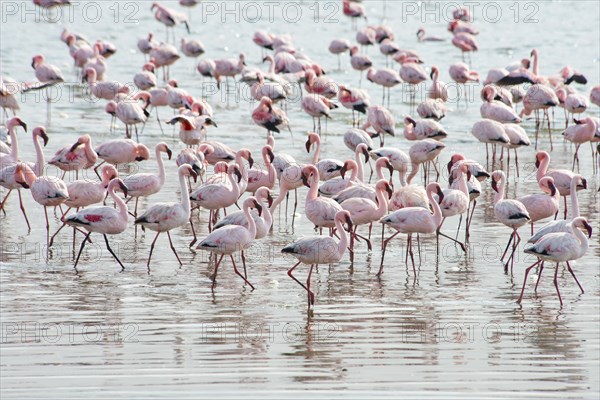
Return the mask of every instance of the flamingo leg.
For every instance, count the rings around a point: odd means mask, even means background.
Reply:
[[[91,235],[91,232],[88,232],[85,238],[82,243],[79,251],[74,265],[74,268],[77,272],[77,267],[80,257],[85,245],[88,240],[90,235]]]
[[[391,240],[401,232],[398,231],[395,233],[387,239],[383,241],[383,247],[381,261],[380,268],[377,274],[377,276],[380,276],[383,272],[383,268],[385,253],[387,246],[390,240]]]
[[[527,281],[527,277],[531,269],[537,265],[542,261],[538,259],[535,263],[528,267],[525,271],[525,275],[523,284],[520,296],[516,303],[519,303],[520,304],[522,300],[526,284]]]
[[[190,217],[189,221],[191,229],[193,236],[193,240],[190,242],[189,247],[192,247],[197,241],[197,237],[192,219],[192,216],[190,212]]]
[[[537,278],[536,284],[534,290],[534,292],[537,292],[537,290],[541,277],[544,267],[544,263],[546,263],[542,261],[538,275],[538,280]]]
[[[147,267],[149,273],[150,271],[150,263],[151,259],[155,244],[161,232],[157,232],[157,233],[154,239],[151,244],[150,249],[149,256],[147,262]]]
[[[412,247],[412,234],[409,234],[408,237],[408,246],[407,253],[411,255],[410,256],[412,264],[414,276],[416,277],[417,271],[416,273],[416,268],[414,258],[414,253]]]
[[[32,231],[31,230],[31,227],[26,213],[25,208],[22,201],[22,195],[20,190],[17,190],[19,197],[19,199],[20,209],[24,217],[28,227],[28,232]],[[8,196],[9,195],[5,196],[8,197]]]
[[[366,237],[355,233],[355,235],[356,237],[366,241],[368,247],[368,251],[372,251],[372,244],[369,238]]]
[[[574,272],[570,265],[568,261],[566,262],[568,270],[573,277],[580,289],[582,294],[584,293],[584,290],[574,273]]]
[[[514,235],[514,230],[510,237],[509,241],[506,247],[502,257],[501,256],[501,261],[504,261],[504,259],[507,253],[509,247],[512,242]]]
[[[48,258],[49,244],[49,222],[47,210],[47,207],[44,206],[44,211],[46,222],[46,254]]]
[[[219,258],[216,262],[214,271],[212,275],[211,274],[212,287],[210,288],[214,289],[216,285],[216,279],[219,266],[221,263],[224,256],[224,254],[221,254],[221,255]]]
[[[245,255],[243,249],[241,252],[241,257],[243,265],[244,275],[245,279],[246,277],[247,279],[246,257],[245,259]]]
[[[12,189],[10,189],[7,194],[4,198],[0,204],[0,209],[4,211],[4,207],[5,203],[12,192]]]
[[[308,300],[308,308],[315,303],[315,298],[314,293],[310,290],[311,282],[311,278],[312,274],[315,264],[311,264],[309,272],[306,283]]]
[[[121,267],[122,270],[125,270],[125,268],[122,263],[117,256],[113,251],[110,246],[108,240],[108,238],[105,233],[103,236],[104,236],[105,242],[108,250],[111,254],[114,257]]]
[[[561,306],[563,305],[562,299],[558,285],[558,273],[559,263],[556,264],[556,265],[554,277],[554,283]]]
[[[255,289],[253,285],[239,272],[236,265],[232,254],[231,253],[230,258],[231,260],[234,268],[234,272],[243,279],[245,283],[249,285],[252,289],[253,290]]]

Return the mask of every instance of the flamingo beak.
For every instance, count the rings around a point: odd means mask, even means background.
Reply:
[[[550,194],[552,197],[555,196],[556,192],[557,192],[557,188],[556,187],[553,183],[549,182]]]
[[[540,162],[538,158],[536,156],[536,160],[535,164],[536,168],[539,168],[540,164]]]
[[[393,190],[391,186],[392,185],[387,184],[386,187],[386,191],[388,195],[388,199],[392,199],[391,198],[393,194]]]
[[[190,168],[190,175],[193,179],[195,184],[197,182],[198,174],[193,168]]]
[[[450,160],[447,165],[448,173],[452,172],[451,171],[451,169],[453,165],[453,161],[451,160]]]
[[[364,148],[363,150],[363,154],[365,157],[365,164],[368,163],[370,157],[368,149]]]
[[[267,203],[268,201],[269,209],[272,205],[274,200],[271,194],[269,193],[268,192],[267,199]]]
[[[438,202],[441,203],[443,201],[444,195],[442,190],[441,187],[438,186],[437,192],[438,196]]]
[[[394,168],[392,164],[388,161],[386,164],[386,166],[388,169],[390,173],[390,175],[392,175],[394,171]]]
[[[492,179],[491,185],[493,190],[498,193],[498,189],[496,180],[494,179]]]
[[[578,187],[581,187],[583,189],[587,189],[587,180],[584,178],[582,178],[582,182],[580,186],[579,184]]]
[[[352,218],[351,220],[350,216],[346,215],[345,222],[346,222],[348,226],[349,232],[352,232],[353,225]]]
[[[215,127],[215,128],[219,128],[218,127],[217,123],[213,120],[209,118],[209,119],[206,120],[206,123],[209,125],[211,125]]]
[[[255,207],[258,212],[258,215],[261,216],[263,208],[256,200],[254,203]]]
[[[453,174],[450,174],[448,178],[449,182],[449,185],[452,185],[454,180],[454,178]]]
[[[273,152],[269,149],[267,152],[271,165],[274,162],[275,156]]]
[[[466,171],[467,181],[469,181],[471,179],[472,175],[470,171],[468,170]]]
[[[16,183],[20,184],[23,188],[28,189],[31,187],[25,182],[21,181],[16,181]]]
[[[42,131],[40,135],[43,140],[44,146],[44,147],[46,146],[49,140],[49,138],[45,131]]]
[[[126,198],[128,194],[128,189],[123,182],[120,181],[119,184],[119,186],[123,192],[125,196]]]
[[[168,154],[168,159],[171,160],[172,154],[172,152],[170,148],[166,146],[165,145],[167,156]]]
[[[310,187],[308,180],[308,179],[305,173],[302,173],[302,177],[301,177],[303,185],[307,187]]]
[[[590,225],[585,221],[583,221],[583,224],[588,233],[588,238],[591,238],[592,234],[592,229],[591,225]]]
[[[19,124],[25,131],[26,133],[27,131],[27,124],[19,119]]]
[[[347,171],[347,165],[345,162],[344,164],[340,170],[340,174],[343,180],[345,177],[345,175]]]
[[[238,167],[236,167],[235,170],[235,175],[236,175],[238,179],[238,183],[241,182],[242,178],[242,174]]]
[[[254,164],[254,161],[249,152],[248,155],[248,162],[251,169]]]
[[[33,59],[31,65],[32,68],[35,69],[35,59]]]
[[[82,144],[78,140],[76,143],[72,145],[69,151],[70,152],[72,152]]]
[[[310,138],[306,141],[305,146],[306,150],[309,154],[310,153],[310,149],[312,144]]]

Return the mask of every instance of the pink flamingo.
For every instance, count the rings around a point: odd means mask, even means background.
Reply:
[[[429,179],[430,165],[433,165],[436,172],[436,181],[439,177],[440,173],[437,167],[435,160],[441,152],[445,149],[446,145],[439,141],[432,139],[424,139],[416,142],[409,150],[409,156],[411,161],[412,169],[407,179],[407,183],[411,183],[412,180],[418,172],[421,164],[425,164],[424,171],[423,182],[427,183]]]
[[[104,206],[86,208],[74,214],[67,217],[65,221],[69,226],[80,227],[88,231],[87,235],[83,241],[74,265],[76,270],[82,252],[92,232],[100,233],[104,236],[105,242],[108,250],[117,261],[123,270],[125,269],[123,265],[117,256],[110,247],[107,235],[113,235],[122,233],[127,229],[128,219],[128,212],[126,203],[114,192],[117,187],[127,196],[127,188],[121,179],[112,179],[108,186],[108,194],[117,206],[118,210],[112,207]]]
[[[457,236],[462,222],[463,214],[468,213],[468,211],[470,200],[470,194],[467,182],[471,177],[468,167],[461,162],[460,161],[457,169],[458,175],[456,180],[458,183],[458,190],[451,187],[443,190],[443,198],[439,202],[440,207],[443,219],[438,228],[438,237],[443,236],[460,245],[461,249],[466,253],[466,249],[463,243],[440,232],[446,218],[451,217],[456,215],[460,215],[460,220],[457,232]],[[470,224],[466,223],[466,227],[465,240],[469,237],[468,229]]]
[[[213,225],[216,221],[217,211],[222,208],[225,209],[234,204],[238,199],[241,193],[239,184],[242,180],[242,174],[238,165],[228,165],[227,172],[227,182],[221,179],[217,182],[212,182],[208,181],[204,184],[200,186],[190,195],[190,199],[199,207],[210,210],[209,225],[209,231],[211,231]]]
[[[146,91],[151,89],[157,86],[157,79],[154,73],[155,69],[155,64],[149,63],[144,64],[141,72],[135,75],[133,79],[134,83],[138,89]]]
[[[553,178],[547,176],[538,181],[538,186],[545,192],[549,192],[549,195],[545,193],[537,193],[519,197],[517,200],[523,204],[527,210],[530,217],[531,233],[533,236],[534,228],[534,223],[540,220],[556,215],[559,208],[559,201],[560,195],[554,184]]]
[[[343,140],[346,147],[352,151],[355,151],[358,145],[362,143],[366,145],[367,149],[369,150],[373,149],[374,146],[371,135],[362,129],[353,128],[348,130],[344,133]]]
[[[360,143],[355,150],[355,160],[346,160],[340,172],[340,177],[330,179],[322,184],[319,188],[319,194],[327,197],[331,197],[351,186],[355,184],[364,184],[364,171],[363,162],[360,157],[364,155],[364,163],[367,163],[369,159],[369,152],[365,143]],[[351,170],[351,176],[348,178],[345,177],[347,170]]]
[[[371,26],[366,27],[358,30],[356,34],[356,42],[361,45],[361,49],[368,49],[368,46],[374,45],[377,41],[377,32],[375,28]]]
[[[167,154],[169,161],[171,158],[172,152],[165,142],[160,142],[155,147],[155,155],[157,160],[158,170],[158,175],[151,173],[137,173],[127,176],[123,181],[127,189],[128,195],[131,197],[126,201],[128,201],[135,197],[135,206],[133,216],[137,219],[137,208],[139,200],[139,197],[147,197],[159,192],[164,184],[165,180],[165,169],[161,154],[163,152]]]
[[[417,63],[417,59],[410,56],[403,52],[396,60],[401,64],[399,74],[403,81],[409,84],[410,89],[411,93],[411,105],[415,103],[416,89],[416,85],[426,80],[427,80],[427,75],[424,69]]]
[[[380,43],[380,48],[379,46],[380,53],[386,56],[386,67],[389,63],[389,57],[394,55],[401,49],[398,45],[388,38],[384,38]]]
[[[99,158],[103,159],[103,162],[97,165],[94,169],[94,171],[105,162],[114,165],[125,164],[147,160],[150,158],[150,153],[148,148],[144,145],[136,142],[130,139],[112,139],[96,147],[94,150]]]
[[[448,27],[448,31],[452,32],[455,35],[459,33],[466,33],[472,35],[478,35],[479,33],[468,21],[464,21],[461,19],[456,19],[449,22]]]
[[[580,120],[574,120],[575,124],[567,128],[563,133],[566,140],[576,144],[576,150],[573,159],[572,169],[574,170],[576,161],[579,169],[579,163],[578,152],[581,144],[591,141],[594,137],[598,128],[596,120],[592,117],[588,117]]]
[[[121,94],[116,97],[117,101],[111,100],[106,106],[105,110],[125,124],[126,131],[125,132],[127,138],[131,138],[132,134],[131,130],[134,130],[136,135],[136,141],[139,141],[137,126],[139,123],[145,124],[150,113],[146,109],[150,103],[151,96],[148,92],[140,91],[132,99],[124,97],[126,95]],[[142,107],[137,101],[141,99],[144,100],[146,106]]]
[[[6,125],[11,141],[10,153],[0,153],[0,169],[10,165],[18,162],[19,158],[19,151],[18,140],[15,127],[20,126],[27,132],[27,124],[19,117],[15,116],[7,121]]]
[[[486,144],[486,159],[489,163],[489,145],[492,144],[493,154],[492,159],[495,160],[496,148],[496,144],[506,144],[511,143],[502,123],[489,119],[482,119],[474,124],[471,130],[472,135],[481,142]]]
[[[600,107],[600,85],[593,87],[590,92],[590,101],[594,104]]]
[[[353,46],[349,51],[350,55],[350,59],[351,65],[353,69],[361,72],[360,80],[359,82],[359,86],[361,85],[363,72],[364,71],[372,67],[373,63],[371,59],[367,55],[359,54],[359,50],[357,46]]]
[[[388,211],[388,202],[393,192],[392,188],[387,180],[383,179],[376,182],[375,189],[377,203],[365,198],[354,198],[348,199],[341,203],[341,207],[350,213],[354,228],[351,232],[350,249],[349,247],[351,263],[354,259],[354,241],[357,237],[366,241],[369,252],[373,249],[370,240],[373,221],[378,221],[386,215]],[[357,234],[358,227],[369,223],[369,233],[368,238]]]
[[[260,101],[262,97],[267,97],[271,99],[274,103],[287,99],[287,94],[283,85],[278,82],[271,82],[265,83],[265,79],[262,73],[258,70],[257,75],[258,81],[250,87],[251,95],[255,100]]]
[[[149,54],[151,62],[158,68],[163,68],[163,81],[168,81],[170,77],[170,66],[177,62],[181,57],[176,47],[170,44],[166,43],[160,43],[159,45],[151,49]]]
[[[90,180],[78,180],[67,184],[67,189],[69,197],[64,204],[69,207],[63,214],[64,216],[73,208],[87,207],[104,201],[107,195],[107,188],[110,181],[118,177],[118,173],[115,167],[111,165],[106,165],[102,167],[101,176],[101,180],[98,182]],[[66,222],[63,222],[63,225],[50,237],[49,246],[52,246],[54,239],[62,229],[66,226]]]
[[[98,99],[112,100],[119,94],[129,94],[129,89],[127,86],[115,81],[114,82],[104,81],[97,81],[97,74],[95,69],[91,68],[86,68],[84,71],[83,81],[87,82],[90,93]]]
[[[256,235],[255,239],[260,239],[265,237],[271,228],[273,220],[272,214],[269,208],[273,201],[269,188],[265,187],[259,187],[253,195],[262,206],[262,212],[260,216],[257,211],[251,213],[256,225]],[[248,228],[248,223],[243,209],[229,214],[223,218],[214,226],[214,231],[228,225],[238,225]]]
[[[375,189],[375,185],[367,184],[363,182],[362,183],[357,179],[352,185],[333,196],[333,199],[340,204],[349,199],[354,198],[365,198],[375,202],[377,201]],[[386,168],[390,173],[389,181],[391,186],[391,176],[394,168],[387,157],[381,157],[377,159],[375,166],[377,180],[386,179],[383,173],[383,169]]]
[[[381,158],[386,158],[391,164],[392,168],[390,171],[390,175],[395,171],[399,172],[400,183],[403,187],[407,184],[406,179],[406,174],[408,170],[408,167],[411,163],[410,157],[403,151],[394,147],[383,147],[370,151],[370,157],[377,161]],[[382,179],[382,177],[378,175],[378,179]],[[382,167],[387,167],[386,165],[382,165]],[[390,177],[390,184],[391,182],[391,176]]]
[[[344,15],[350,17],[352,20],[352,24],[353,28],[356,28],[356,20],[364,18],[367,22],[367,18],[366,11],[364,5],[354,2],[347,0],[343,0],[343,11]]]
[[[277,174],[273,163],[275,156],[270,145],[265,145],[262,149],[262,156],[265,169],[249,169],[247,172],[248,177],[246,191],[248,192],[255,193],[260,187],[265,187],[271,190],[274,186],[277,178]]]
[[[20,107],[16,97],[16,95],[19,91],[19,83],[18,83],[10,78],[0,76],[0,106],[3,110],[6,117],[8,119],[8,114],[7,110],[11,110],[14,117],[16,114],[20,109]]]
[[[271,99],[267,97],[263,97],[258,105],[252,113],[252,118],[255,124],[267,129],[267,136],[270,136],[272,132],[280,133],[279,126],[286,126],[289,130],[289,121],[284,111],[276,107],[274,107]]]
[[[454,34],[452,41],[453,45],[461,50],[463,62],[465,61],[464,56],[466,51],[469,55],[469,61],[471,61],[470,56],[471,52],[478,50],[478,45],[476,41],[474,36],[470,34],[465,32],[464,32]]]
[[[343,85],[339,85],[338,99],[342,106],[348,109],[352,110],[353,128],[358,122],[355,116],[355,112],[366,114],[366,109],[370,106],[371,100],[369,94],[365,91],[361,89],[353,88],[348,87]]]
[[[48,164],[56,166],[64,172],[63,175],[68,171],[76,171],[78,177],[79,170],[92,168],[96,162],[98,157],[93,148],[91,136],[86,134],[79,137],[75,144],[63,148],[58,150]]]
[[[484,102],[480,108],[481,117],[494,120],[501,123],[520,123],[521,119],[513,109],[500,101],[496,101],[497,90],[493,86],[489,85],[483,88],[483,92]]]
[[[185,56],[192,58],[195,58],[196,62],[198,57],[205,53],[205,48],[203,44],[200,40],[196,39],[191,39],[181,38],[181,49]]]
[[[51,109],[51,98],[48,92],[48,87],[65,82],[64,77],[59,68],[53,65],[46,63],[43,55],[35,55],[32,60],[32,68],[34,69],[36,78],[42,84],[34,88],[37,90],[40,89],[46,89],[47,113],[48,120],[50,119]],[[29,91],[26,88],[24,92]]]
[[[329,99],[332,99],[338,95],[338,85],[331,79],[327,77],[323,76],[317,77],[314,71],[310,69],[306,71],[305,88],[309,94],[310,93],[321,95]]]
[[[206,116],[190,117],[183,115],[177,115],[166,123],[172,125],[178,123],[180,123],[179,137],[182,142],[188,146],[196,146],[206,139],[207,135],[206,131],[206,127],[210,125],[217,127],[217,125],[212,118]]]
[[[239,276],[254,290],[254,286],[246,279],[246,266],[244,250],[248,248],[256,238],[256,225],[250,211],[251,208],[257,209],[259,216],[262,211],[262,207],[254,197],[248,197],[243,204],[243,209],[247,222],[247,227],[236,225],[228,225],[214,231],[199,243],[197,249],[207,250],[212,253],[221,255],[216,263],[214,272],[211,277],[213,290],[216,284],[216,278],[219,266],[224,256],[229,255],[233,265],[235,273]],[[233,253],[241,250],[241,256],[244,269],[244,276],[238,270],[233,257]]]
[[[347,39],[334,39],[330,44],[328,49],[330,53],[334,54],[338,56],[338,70],[341,70],[341,62],[340,55],[345,52],[349,51],[352,45]]]
[[[305,146],[306,150],[309,154],[311,149],[314,145],[315,150],[313,155],[312,162],[317,169],[319,179],[323,181],[327,181],[335,177],[339,176],[344,163],[336,159],[324,159],[320,160],[321,148],[321,140],[319,135],[314,132],[308,132],[307,139]]]
[[[182,149],[176,159],[176,165],[179,167],[185,164],[190,165],[200,179],[201,182],[203,182],[203,177],[207,170],[208,162],[205,157],[215,151],[211,145],[204,143],[199,146],[197,150],[189,148]],[[188,179],[189,182],[189,176]]]
[[[566,124],[565,129],[569,127],[569,119],[576,114],[580,114],[586,111],[588,107],[588,103],[586,97],[578,93],[567,93],[567,91],[564,87],[559,89],[555,92],[558,98],[561,106],[564,107],[565,113]]]
[[[471,70],[469,66],[463,62],[459,62],[451,65],[449,69],[450,78],[459,84],[463,85],[464,93],[465,103],[468,107],[468,98],[466,88],[466,84],[469,82],[479,82],[480,78],[478,73]],[[460,90],[459,95],[457,100],[457,104],[459,104],[460,96]]]
[[[222,59],[214,60],[215,66],[212,75],[216,79],[217,83],[217,88],[220,89],[221,76],[224,76],[226,78],[227,86],[229,86],[229,77],[234,77],[240,74],[246,65],[245,60],[244,54],[240,54],[238,59]]]
[[[521,240],[518,229],[524,225],[530,222],[531,218],[524,204],[517,200],[507,199],[504,198],[505,194],[506,177],[503,171],[494,171],[492,174],[492,188],[496,193],[494,200],[494,213],[497,219],[503,224],[511,228],[512,232],[505,250],[501,259],[503,262],[512,241],[513,245],[512,251],[504,267],[506,273],[508,270],[508,264],[511,263],[511,271],[514,264],[514,254]],[[500,186],[497,185],[499,181]]]
[[[442,220],[442,214],[438,202],[434,200],[433,195],[434,191],[438,196],[438,201],[442,201],[444,196],[441,188],[438,183],[433,182],[428,185],[426,189],[428,199],[433,211],[433,215],[429,209],[418,207],[408,207],[397,210],[382,218],[380,222],[393,228],[398,231],[391,236],[383,241],[382,257],[379,271],[377,275],[380,276],[383,272],[384,258],[388,243],[396,236],[400,233],[408,233],[405,263],[408,263],[408,255],[410,254],[414,273],[416,278],[416,269],[414,261],[414,254],[412,248],[412,235],[416,233],[419,234],[427,234],[436,233]]]
[[[427,119],[431,119],[439,121],[445,117],[446,109],[445,103],[440,99],[436,99],[436,100],[428,98],[423,101],[417,108],[417,113],[423,118]]]
[[[526,269],[521,294],[517,302],[521,303],[529,271],[534,267],[541,263],[541,265],[535,289],[536,290],[546,261],[556,262],[556,267],[554,277],[554,283],[561,306],[563,304],[558,285],[558,267],[561,262],[566,262],[568,270],[575,280],[583,295],[584,291],[569,263],[569,262],[580,258],[587,252],[589,245],[588,239],[592,234],[592,228],[585,218],[579,217],[569,223],[570,232],[566,232],[550,233],[544,236],[532,246],[524,250],[526,254],[531,254],[537,257],[538,261]],[[585,229],[589,237],[586,237],[580,229]]]
[[[519,177],[519,172],[518,157],[517,148],[524,146],[529,146],[531,143],[524,129],[520,125],[514,124],[504,124],[505,133],[509,139],[509,143],[503,144],[503,149],[500,160],[503,156],[504,148],[505,146],[507,149],[508,159],[507,166],[508,170],[510,170],[510,149],[514,149],[516,168],[517,177]]]
[[[305,213],[309,221],[313,223],[316,228],[329,228],[332,235],[332,230],[335,226],[335,216],[337,212],[342,210],[341,205],[331,199],[323,197],[318,197],[318,190],[319,174],[317,168],[313,165],[307,165],[302,170],[302,178],[303,184],[309,188],[305,203]]]
[[[405,127],[403,134],[407,140],[415,140],[430,139],[443,140],[447,138],[447,133],[441,124],[431,119],[422,119],[416,121],[409,116],[404,118]]]
[[[339,210],[335,216],[335,225],[340,237],[339,241],[327,236],[316,236],[300,239],[295,242],[284,247],[281,252],[285,254],[290,254],[300,261],[288,270],[287,274],[295,281],[307,291],[308,303],[308,307],[314,305],[315,299],[314,293],[310,289],[312,272],[315,265],[324,264],[333,264],[337,263],[342,259],[348,244],[348,240],[344,226],[345,223],[350,231],[352,231],[352,220],[349,212],[345,210]],[[298,280],[293,274],[294,271],[301,263],[310,265],[306,286]]]
[[[419,28],[416,34],[417,38],[419,42],[439,42],[444,41],[446,40],[442,38],[437,36],[427,35],[425,29],[421,27],[422,28]]]
[[[154,41],[154,36],[152,32],[150,32],[146,38],[139,39],[137,43],[137,47],[140,51],[145,57],[155,48],[160,44],[155,40]]]
[[[448,98],[447,86],[445,82],[439,81],[439,70],[436,66],[432,66],[430,76],[433,82],[431,86],[428,91],[428,97],[432,99],[440,99],[445,102]]]
[[[163,6],[156,2],[152,2],[151,11],[156,10],[154,15],[156,20],[160,22],[165,25],[167,34],[167,42],[169,39],[169,28],[171,28],[173,39],[175,39],[174,32],[172,28],[180,23],[185,26],[188,34],[190,33],[189,22],[187,17],[183,14],[173,9]]]
[[[324,117],[327,119],[331,119],[331,110],[337,108],[338,106],[325,97],[317,94],[309,94],[302,99],[302,108],[308,115],[312,117],[313,121],[313,130],[318,132],[320,135],[321,131],[321,118]]]
[[[380,145],[384,146],[384,135],[388,134],[395,137],[395,123],[393,115],[389,110],[382,106],[372,106],[367,108],[367,121],[363,124],[362,129],[365,130],[371,127],[379,134],[380,140]]]
[[[536,178],[538,182],[545,176],[551,176],[554,180],[554,184],[563,198],[564,200],[564,217],[566,220],[567,212],[567,201],[566,196],[570,195],[571,180],[577,175],[573,172],[565,169],[549,169],[550,159],[550,155],[544,151],[540,151],[536,153],[536,161],[535,163],[537,170]],[[577,190],[583,189],[583,187],[577,186]]]
[[[541,84],[534,84],[529,87],[523,100],[524,107],[519,116],[529,115],[535,110],[536,126],[536,144],[535,148],[537,149],[537,143],[538,133],[541,122],[539,116],[539,112],[541,109],[548,121],[548,130],[550,134],[550,139],[551,149],[553,149],[550,121],[548,114],[548,108],[557,106],[559,104],[559,100],[552,88]]]
[[[235,159],[236,153],[232,148],[221,142],[210,140],[205,142],[206,144],[212,146],[213,152],[205,154],[205,159],[209,164],[214,165],[218,162],[221,161],[229,162]]]
[[[183,265],[172,242],[170,231],[178,227],[185,225],[190,219],[190,201],[188,187],[186,183],[185,177],[192,177],[196,182],[197,174],[190,165],[184,164],[178,168],[178,172],[181,194],[181,202],[169,203],[160,203],[152,206],[145,211],[142,215],[135,219],[135,223],[158,233],[157,234],[151,244],[147,265],[149,271],[152,253],[157,239],[161,233],[166,232],[168,237],[170,246],[180,265]]]
[[[569,223],[574,219],[580,216],[580,211],[577,193],[578,187],[585,189],[587,189],[587,182],[582,175],[575,175],[571,181],[570,195],[571,199],[571,218],[569,219],[550,221],[545,225],[534,235],[528,240],[528,243],[535,243],[545,235],[550,233],[563,232],[569,232],[570,230]]]
[[[402,81],[399,74],[395,70],[386,68],[377,70],[373,68],[369,68],[367,72],[367,80],[383,87],[383,91],[382,104],[385,104],[386,90],[387,88],[388,107],[390,102],[390,96],[391,88],[403,82]]]
[[[255,32],[252,39],[254,43],[261,47],[262,52],[264,57],[264,50],[273,50],[273,35],[263,30],[260,30]]]

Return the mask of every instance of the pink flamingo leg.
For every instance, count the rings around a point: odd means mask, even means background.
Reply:
[[[520,304],[522,300],[526,284],[527,280],[527,277],[531,269],[537,265],[542,261],[540,259],[533,264],[527,268],[526,267],[524,280],[520,296],[516,303],[519,303]]]

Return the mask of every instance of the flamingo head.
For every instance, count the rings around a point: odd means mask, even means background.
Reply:
[[[307,153],[310,153],[311,148],[313,144],[320,143],[320,138],[318,134],[313,132],[309,132],[307,138],[307,142],[306,140],[305,146]]]
[[[465,157],[461,154],[453,154],[451,158],[447,165],[448,171],[449,172],[450,172],[453,165],[458,162],[462,160],[465,160]]]
[[[352,231],[353,223],[350,212],[346,210],[341,210],[343,211],[338,211],[336,214],[336,220],[339,220],[348,225],[348,231],[350,232]]]
[[[135,160],[139,162],[140,161],[148,160],[150,157],[150,152],[148,148],[144,145],[142,144],[138,144],[135,149],[136,155]]]
[[[202,153],[205,157],[213,153],[214,153],[214,148],[213,146],[209,144],[204,143],[200,145],[198,149],[200,153]]]
[[[425,30],[423,28],[419,28],[416,34],[416,35],[418,39],[422,38],[425,34]]]
[[[269,112],[272,112],[272,100],[268,97],[264,96],[266,97],[262,97],[260,104],[261,106],[265,106],[267,107]]]
[[[177,88],[179,87],[178,84],[177,80],[173,79],[172,79],[168,81],[167,85],[171,86],[173,88]]]
[[[530,57],[533,57],[537,58],[538,56],[538,50],[534,48],[531,52],[530,55]]]
[[[17,126],[17,125],[22,126],[26,133],[27,131],[27,125],[20,117],[16,116],[8,120],[7,125],[7,129],[9,129],[9,130]]]
[[[591,226],[584,217],[579,217],[574,219],[571,223],[573,227],[586,230],[588,234],[588,238],[591,238],[592,232],[592,228]]]
[[[442,203],[444,196],[441,186],[436,182],[434,182],[427,185],[427,192],[429,192],[437,194],[438,198],[438,203]]]
[[[453,32],[456,28],[458,24],[458,21],[456,20],[452,21],[451,21],[448,26],[448,31]]]
[[[340,174],[343,180],[344,178],[345,180],[345,175],[348,170],[355,170],[356,166],[357,167],[356,163],[352,160],[346,160],[340,170]]]
[[[26,166],[25,164],[20,162],[15,168],[15,172],[14,178],[16,183],[22,186],[23,188],[27,189],[31,188],[27,182],[24,171]]]
[[[115,101],[112,100],[108,102],[105,107],[105,112],[113,116],[116,116],[116,107],[117,105]]]
[[[416,127],[416,121],[412,118],[410,116],[406,116],[404,119],[405,126],[406,125],[412,125],[413,128]]]
[[[547,152],[543,151],[538,151],[540,152],[536,153],[536,160],[535,164],[536,168],[539,168],[541,164],[542,161],[548,158],[549,158],[549,154]]]
[[[32,66],[33,69],[38,68],[36,67],[44,62],[44,56],[42,55],[37,55],[33,57],[31,66]]]
[[[89,68],[86,68],[82,77],[82,82],[84,82],[95,81],[97,77],[97,74],[95,69],[91,67],[87,67]]]
[[[211,118],[210,117],[206,117],[205,119],[204,117],[204,121],[203,125],[208,126],[215,126],[213,127],[218,128],[218,126],[216,122]],[[196,102],[195,104],[197,104]]]
[[[241,182],[243,176],[239,167],[237,164],[231,164],[233,165],[229,165],[227,170],[228,174],[235,174],[238,180],[238,183]]]
[[[124,194],[126,198],[128,194],[128,188],[120,178],[115,178],[110,181],[108,187],[109,190],[121,190]]]
[[[304,167],[301,172],[301,176],[302,182],[304,186],[310,187],[309,179],[316,173],[318,173],[315,166],[309,165],[305,167]]]
[[[266,187],[262,187],[257,190],[257,192],[256,196],[260,197],[262,199],[266,199],[269,207],[269,209],[272,205],[274,200],[271,194],[271,191]]]
[[[77,148],[82,145],[84,145],[90,143],[91,143],[91,137],[88,135],[83,135],[78,138],[78,139],[72,146],[69,151],[72,152]]]
[[[165,152],[167,155],[169,160],[171,159],[172,155],[172,151],[165,142],[161,142],[156,145],[156,150],[160,152]]]
[[[587,186],[587,181],[583,176],[579,175],[578,175],[573,178],[574,179],[578,178],[577,189],[578,190],[587,189],[588,185]]]
[[[531,64],[529,59],[528,58],[524,58],[521,60],[521,64],[527,71],[530,67],[530,63]]]
[[[187,164],[184,164],[179,167],[179,172],[180,174],[185,176],[189,176],[193,178],[194,182],[198,182],[197,181],[198,174],[191,165]]]
[[[43,126],[37,126],[39,127],[35,127],[32,132],[34,137],[38,137],[42,138],[44,146],[44,148],[47,144],[49,139],[45,129]]]
[[[273,152],[272,147],[269,145],[265,145],[262,150],[262,154],[264,159],[267,160],[272,164],[274,161],[275,156]]]
[[[245,56],[242,52],[239,56],[239,63],[244,66],[246,66],[247,65],[245,61]]]
[[[114,179],[118,178],[118,171],[113,165],[107,164],[102,167],[101,175],[102,177],[103,188],[107,188],[110,181]]]
[[[376,186],[376,190],[379,191],[387,193],[388,197],[390,200],[393,194],[393,189],[389,182],[384,179],[382,179],[377,182]]]
[[[257,211],[259,216],[261,216],[262,212],[262,207],[255,197],[249,197],[244,203],[244,205],[250,208],[255,208]]]
[[[439,71],[437,67],[436,66],[432,66],[431,69],[430,77],[433,81],[435,75],[436,77],[439,73]]]
[[[491,185],[493,190],[497,193],[499,192],[498,182],[502,179],[502,174],[499,172],[501,171],[496,171],[492,173],[491,180]]]
[[[148,71],[154,73],[155,71],[155,65],[153,63],[149,62],[150,63],[145,63],[143,67],[143,70]]]
[[[349,51],[351,57],[352,56],[353,56],[358,53],[359,50],[357,46],[352,46]]]
[[[357,152],[361,152],[364,155],[365,159],[365,164],[369,161],[369,157],[370,157],[368,146],[364,143],[360,143],[357,147]]]
[[[238,152],[241,156],[241,157],[246,159],[248,162],[251,169],[254,164],[254,161],[251,155],[251,151],[247,149],[243,149]]]

